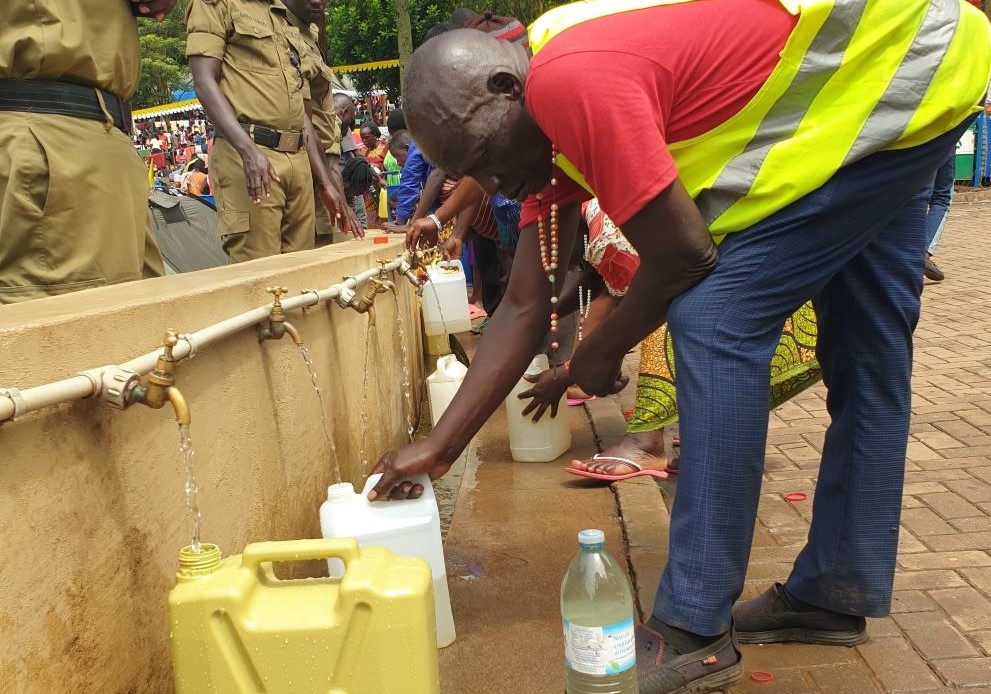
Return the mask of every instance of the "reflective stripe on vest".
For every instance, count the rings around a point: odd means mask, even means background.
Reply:
[[[713,234],[719,236],[756,223],[821,186],[840,168],[879,150],[912,147],[939,136],[979,109],[991,74],[991,33],[985,16],[959,0],[781,0],[783,6],[800,17],[781,54],[781,60],[756,96],[741,111],[708,132],[688,140],[668,144],[682,182],[699,207]],[[535,54],[555,36],[567,28],[605,15],[695,0],[588,0],[551,10],[531,26],[531,48]],[[593,192],[578,170],[561,154],[557,163],[568,175]]]

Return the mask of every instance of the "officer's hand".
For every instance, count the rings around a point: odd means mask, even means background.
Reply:
[[[152,17],[158,21],[162,21],[168,13],[172,11],[177,1],[178,0],[130,0],[132,4],[137,6],[138,14],[144,17]]]
[[[446,473],[453,463],[442,459],[429,435],[426,439],[411,444],[403,448],[384,454],[371,473],[382,473],[382,477],[369,494],[369,501],[382,501],[419,498],[423,492],[423,486],[412,482],[409,478],[427,472],[431,480],[437,479]]]
[[[350,233],[354,238],[359,239],[364,238],[364,230],[354,210],[351,206],[346,206],[345,210],[339,222],[344,233]]]
[[[438,232],[435,222],[427,216],[416,220],[410,224],[406,233],[406,246],[408,250],[415,250],[420,247],[432,247],[437,244],[438,236]]]
[[[248,151],[241,153],[247,190],[250,198],[255,204],[259,204],[263,196],[267,198],[271,196],[270,180],[281,181],[270,161],[257,146],[253,145]]]
[[[324,205],[332,218],[336,220],[338,226],[345,233],[349,233],[359,239],[364,237],[364,232],[351,207],[337,188],[330,185],[326,185],[318,187],[318,192]]]

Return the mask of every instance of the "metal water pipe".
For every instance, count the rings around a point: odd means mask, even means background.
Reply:
[[[157,349],[118,365],[107,365],[91,369],[61,380],[21,390],[17,388],[0,388],[0,423],[17,419],[31,412],[76,400],[98,397],[112,404],[122,403],[131,383],[132,375],[143,376],[151,372],[163,354],[163,349]],[[175,361],[195,356],[200,349],[272,318],[273,305],[266,305],[245,312],[188,334],[179,334],[170,354]],[[409,253],[404,253],[379,268],[373,268],[320,290],[309,290],[280,302],[283,311],[305,308],[336,299],[342,291],[353,290],[386,272],[393,272],[410,265]]]

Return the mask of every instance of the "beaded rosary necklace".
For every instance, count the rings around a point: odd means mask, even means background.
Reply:
[[[558,268],[559,246],[558,206],[556,196],[557,181],[554,171],[557,165],[557,149],[552,145],[551,156],[552,167],[551,190],[552,199],[550,210],[549,239],[547,233],[547,229],[544,222],[542,205],[543,197],[542,192],[535,195],[539,205],[538,222],[538,237],[541,261],[544,272],[551,286],[551,307],[550,324],[552,361],[556,362],[557,352],[559,348],[558,335],[558,304],[559,298],[556,282],[556,272]]]
[[[556,272],[559,266],[559,226],[558,217],[559,207],[556,196],[557,179],[553,171],[557,169],[557,149],[552,145],[551,158],[552,166],[550,220],[548,237],[543,215],[543,193],[536,194],[539,210],[537,225],[540,255],[542,267],[551,287],[551,305],[550,326],[551,342],[550,346],[552,359],[555,363],[559,346],[558,335],[559,317],[558,310],[559,296],[556,283]],[[589,313],[591,302],[591,291],[579,286],[579,305],[577,334],[579,343],[583,338],[583,324]],[[587,257],[589,240],[587,233],[583,238],[585,256]]]

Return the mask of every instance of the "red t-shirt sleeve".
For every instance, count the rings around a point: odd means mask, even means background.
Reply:
[[[535,56],[526,84],[526,106],[541,129],[558,149],[583,175],[598,199],[602,210],[619,226],[625,224],[677,178],[677,168],[666,145],[665,127],[674,99],[673,77],[667,68],[641,56],[615,51],[591,51],[555,56],[545,62]]]

